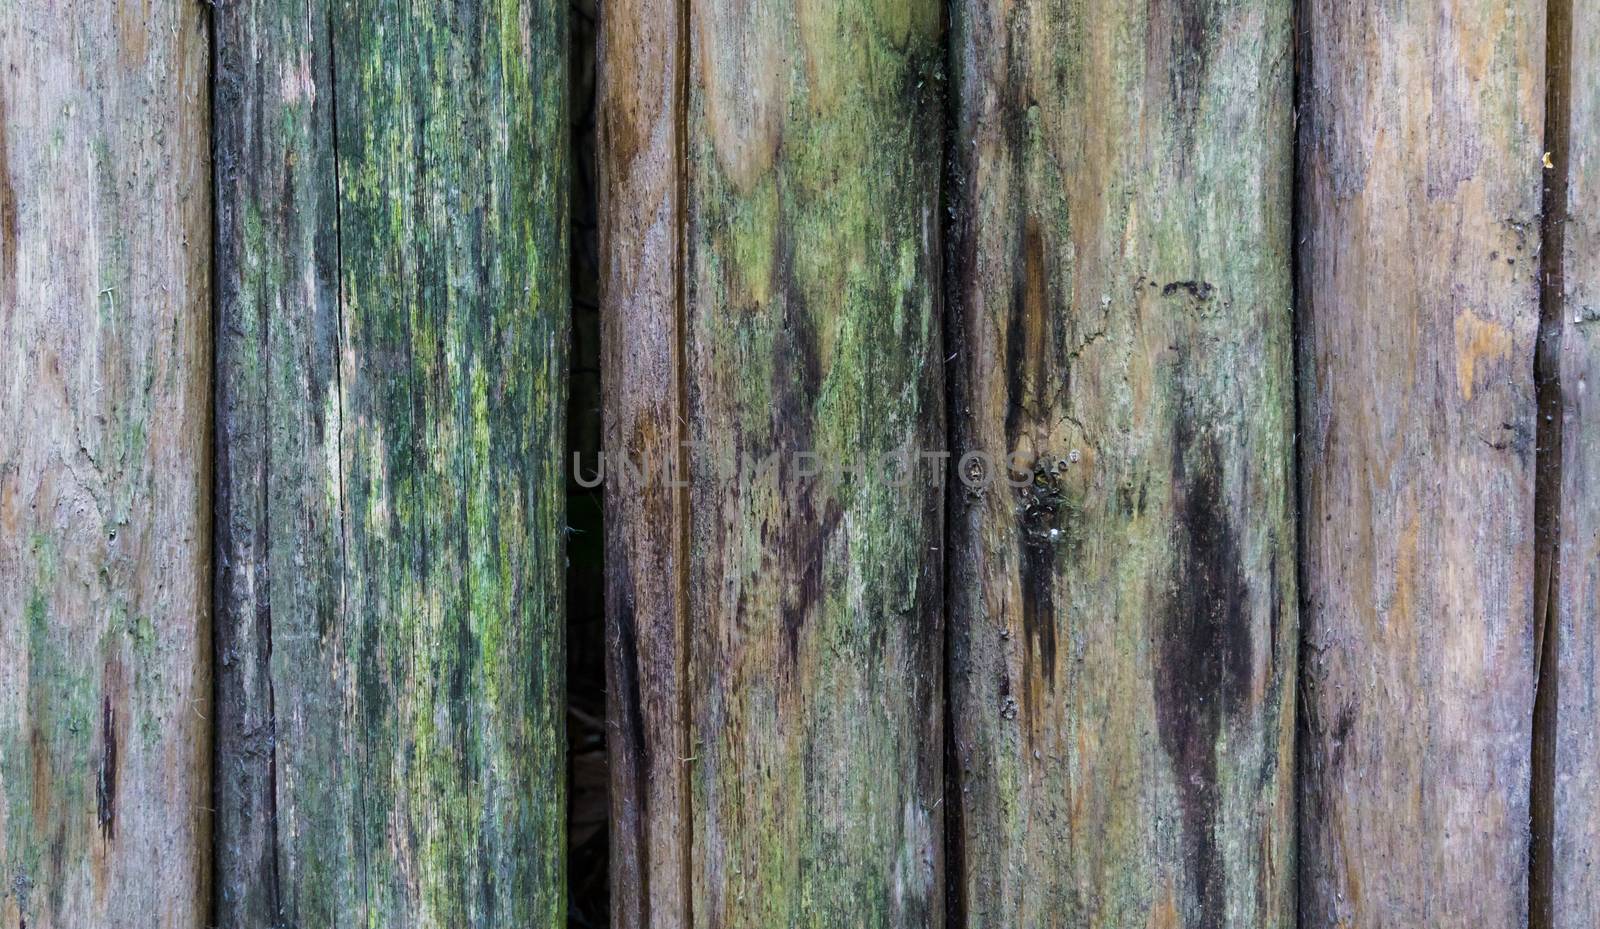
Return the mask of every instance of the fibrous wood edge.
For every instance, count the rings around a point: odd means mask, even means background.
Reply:
[[[209,558],[210,220],[206,13],[198,4],[157,0],[135,11],[108,4],[74,5],[13,0],[0,6],[0,828],[0,925],[33,927],[138,926],[185,929],[203,924],[209,893]]]

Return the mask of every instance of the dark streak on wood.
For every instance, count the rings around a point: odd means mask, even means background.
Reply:
[[[1566,425],[1562,349],[1567,316],[1565,300],[1566,227],[1569,219],[1572,26],[1571,0],[1547,0],[1544,145],[1551,167],[1545,169],[1542,201],[1540,265],[1540,315],[1535,344],[1534,377],[1537,410],[1533,526],[1533,606],[1535,682],[1531,746],[1528,929],[1551,929],[1556,924],[1555,901],[1556,785],[1560,730],[1560,628],[1564,439]]]
[[[1186,411],[1178,413],[1171,467],[1174,483],[1176,573],[1160,626],[1155,671],[1155,711],[1161,743],[1173,765],[1184,824],[1182,839],[1198,911],[1194,924],[1202,929],[1226,926],[1227,872],[1218,867],[1218,815],[1223,803],[1218,782],[1218,744],[1225,727],[1237,724],[1247,703],[1252,670],[1252,630],[1244,611],[1251,598],[1249,587],[1240,573],[1241,556],[1224,497],[1225,458],[1216,435],[1195,436],[1195,423]],[[1269,628],[1275,628],[1280,607],[1274,600]]]
[[[101,729],[101,756],[98,767],[96,783],[97,821],[103,837],[109,842],[115,836],[115,810],[117,783],[117,738],[115,726],[115,712],[110,694],[106,693],[102,698]]]
[[[8,121],[5,92],[0,88],[0,305],[8,316],[16,309],[17,263],[19,231],[17,215],[16,194],[13,186],[8,148],[8,137],[11,129]]]

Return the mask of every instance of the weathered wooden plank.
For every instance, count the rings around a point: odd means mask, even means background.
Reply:
[[[639,462],[640,470],[612,466],[606,473],[607,745],[611,788],[610,883],[612,924],[620,929],[678,929],[690,926],[691,866],[690,749],[687,710],[687,493],[665,471],[686,466],[682,298],[684,156],[682,130],[686,44],[684,9],[677,0],[610,0],[603,11],[598,47],[597,159],[600,172],[603,442],[613,461]]]
[[[1534,343],[1539,314],[1538,265],[1546,3],[1542,2],[1417,4],[1308,0],[1303,9],[1298,297],[1305,609],[1300,857],[1302,927],[1517,926],[1528,920],[1529,771],[1534,683],[1533,575],[1536,426]]]
[[[689,437],[696,445],[689,510],[690,746],[693,753],[693,919],[698,926],[920,926],[942,924],[940,754],[943,636],[942,493],[918,475],[900,488],[877,461],[891,451],[943,449],[944,435],[939,242],[943,54],[939,4],[925,0],[710,1],[689,5],[690,59],[685,77],[685,372]],[[865,472],[807,481],[805,451],[821,465],[869,463]],[[760,463],[774,454],[778,468],[761,475]]]
[[[339,722],[347,683],[324,653],[320,630],[340,627],[342,607],[340,441],[337,185],[334,171],[328,10],[323,4],[253,2],[221,5],[214,11],[218,322],[216,359],[215,650],[217,656],[215,822],[218,924],[242,927],[299,925],[301,917],[334,912],[298,904],[302,898],[354,897],[359,888],[337,885],[348,853],[337,831],[353,822],[351,800],[334,789],[356,750]],[[310,876],[303,874],[307,860],[325,863]],[[306,786],[294,771],[319,771]],[[280,848],[281,835],[297,837]]]
[[[940,6],[923,0],[709,3],[635,2],[608,9],[602,122],[610,190],[607,212],[608,451],[658,465],[680,439],[694,443],[683,472],[690,487],[649,491],[640,477],[615,479],[606,492],[612,528],[613,742],[619,820],[617,881],[638,880],[638,894],[618,899],[619,926],[921,926],[941,923],[940,717],[942,632],[941,491],[919,480],[898,488],[876,468],[828,482],[800,477],[814,466],[943,447],[938,267],[941,86]]]
[[[1555,200],[1547,200],[1547,323],[1558,346],[1559,446],[1558,556],[1552,573],[1551,620],[1541,670],[1551,718],[1538,720],[1540,737],[1548,736],[1549,822],[1548,874],[1542,888],[1536,878],[1534,906],[1548,905],[1545,925],[1557,929],[1584,929],[1600,924],[1600,666],[1600,495],[1600,411],[1587,391],[1600,377],[1600,216],[1600,9],[1590,2],[1552,0],[1550,54],[1552,125],[1556,130],[1547,141],[1554,167],[1545,174]]]
[[[196,927],[206,920],[209,879],[209,553],[210,216],[206,12],[195,3],[160,0],[139,6],[11,1],[0,4],[0,925],[74,929],[90,926]]]
[[[1286,0],[1021,2],[1002,6],[973,0],[954,5],[952,46],[957,69],[956,226],[950,253],[955,455],[985,454],[997,463],[992,485],[959,492],[951,509],[951,687],[962,862],[950,865],[967,927],[1292,926],[1294,915],[1292,759],[1296,641],[1291,284],[1291,6]]]
[[[300,4],[262,1],[218,7],[220,367],[219,402],[219,786],[219,915],[225,925],[550,926],[561,922],[564,896],[563,545],[567,294],[566,5],[558,0],[440,6],[396,0]]]

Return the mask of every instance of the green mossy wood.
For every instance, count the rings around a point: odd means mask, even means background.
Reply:
[[[942,495],[922,473],[898,489],[882,468],[830,481],[805,479],[795,452],[814,452],[822,464],[872,462],[897,449],[934,450],[944,447],[938,200],[942,111],[940,9],[930,0],[713,1],[690,4],[685,137],[685,329],[689,438],[695,444],[689,509],[689,690],[694,924],[715,927],[858,926],[864,929],[937,925],[941,912]]]
[[[612,724],[618,809],[618,874],[648,874],[649,887],[620,888],[619,926],[924,926],[941,924],[942,491],[926,468],[902,488],[881,471],[844,475],[832,483],[800,476],[813,462],[872,460],[894,449],[937,451],[944,446],[939,256],[942,95],[941,7],[930,0],[712,1],[692,4],[634,3],[607,12],[602,160],[612,192],[637,191],[640,199],[607,206],[608,451],[647,455],[678,434],[693,444],[682,501],[608,488],[608,515],[627,535],[611,548]],[[636,35],[674,44],[679,55],[638,54],[626,40]],[[650,387],[617,386],[618,371],[650,379]],[[670,558],[656,547],[677,538]]]
[[[1304,586],[1300,816],[1301,929],[1520,926],[1528,921],[1530,757],[1535,671],[1534,591],[1536,422],[1534,347],[1539,318],[1540,203],[1546,3],[1538,0],[1435,4],[1306,0],[1301,17],[1298,288],[1303,582]]]
[[[1559,233],[1546,239],[1548,279],[1546,322],[1554,327],[1559,383],[1559,558],[1554,562],[1549,633],[1556,638],[1546,646],[1540,674],[1554,677],[1547,692],[1551,717],[1540,733],[1549,752],[1551,801],[1547,926],[1553,929],[1587,929],[1600,924],[1600,700],[1600,512],[1600,408],[1589,392],[1600,387],[1600,6],[1584,0],[1571,0],[1564,25],[1553,19],[1550,41],[1554,77],[1549,106],[1564,108],[1549,121],[1563,120],[1567,132],[1546,142],[1555,166],[1545,176],[1562,202],[1548,204],[1547,231],[1559,222]]]
[[[983,452],[996,460],[991,487],[956,493],[949,516],[953,798],[950,878],[968,927],[1256,927],[1294,924],[1293,704],[1297,647],[1292,466],[1293,407],[1290,234],[1292,56],[1289,0],[1023,2],[1005,6],[971,0],[954,4],[951,44],[958,104],[949,259],[954,455]],[[977,459],[957,460],[963,478],[982,474]]]
[[[206,12],[198,3],[161,0],[135,5],[0,1],[0,926],[63,929],[116,926],[191,929],[206,923],[209,876],[209,571],[210,215]]]
[[[567,287],[566,4],[555,0],[449,4],[380,0],[293,3],[258,0],[216,6],[219,341],[217,402],[218,924],[228,926],[554,927],[564,920],[563,531]]]

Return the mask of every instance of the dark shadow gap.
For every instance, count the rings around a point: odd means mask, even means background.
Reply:
[[[567,481],[568,521],[566,595],[567,610],[568,854],[568,926],[577,929],[609,926],[609,780],[605,741],[604,528],[602,487],[581,488],[569,465]],[[570,224],[571,326],[567,443],[568,461],[597,462],[601,444],[602,418],[599,303],[598,194],[596,182],[595,57],[599,12],[596,0],[572,0],[570,8],[569,65],[571,151]]]
[[[938,199],[942,288],[941,340],[944,368],[946,473],[941,484],[946,494],[940,553],[944,620],[942,710],[943,758],[943,891],[946,929],[966,929],[968,922],[966,893],[962,753],[958,751],[954,686],[959,679],[955,663],[957,634],[952,606],[953,546],[954,526],[961,512],[955,463],[960,452],[957,418],[960,410],[958,384],[965,346],[960,270],[964,267],[957,252],[963,246],[961,206],[956,192],[964,187],[959,132],[961,110],[958,49],[953,37],[952,3],[941,5],[941,33],[944,46],[943,85],[942,167]]]
[[[1290,268],[1292,317],[1291,322],[1291,392],[1293,408],[1292,466],[1291,473],[1296,541],[1296,614],[1297,662],[1294,679],[1295,739],[1292,754],[1292,803],[1295,844],[1296,925],[1313,926],[1312,916],[1303,910],[1306,864],[1299,855],[1304,846],[1301,776],[1307,766],[1302,763],[1304,748],[1312,744],[1308,702],[1303,696],[1305,656],[1311,652],[1305,644],[1306,617],[1309,612],[1305,564],[1306,536],[1303,519],[1307,508],[1303,491],[1302,406],[1303,399],[1301,385],[1303,314],[1306,307],[1301,295],[1302,249],[1306,233],[1302,215],[1302,144],[1300,124],[1301,101],[1308,90],[1311,64],[1310,13],[1307,0],[1297,0],[1291,14],[1291,52],[1293,56],[1291,141]]]
[[[688,128],[689,106],[690,31],[693,14],[692,0],[680,0],[677,16],[677,46],[674,66],[673,117],[675,179],[675,232],[677,251],[674,260],[674,306],[676,335],[673,360],[676,386],[675,407],[681,429],[674,455],[676,471],[687,479],[692,473],[688,441],[692,440],[688,353],[690,334],[688,296],[688,200],[691,195]],[[696,753],[693,747],[693,695],[690,684],[694,637],[689,623],[691,582],[690,557],[692,536],[691,516],[692,496],[686,481],[675,493],[674,516],[677,524],[675,621],[678,631],[679,653],[678,657],[679,721],[691,757]],[[686,852],[681,866],[683,917],[689,927],[694,925],[695,821],[692,790],[693,770],[687,757],[680,812]]]
[[[1569,174],[1572,17],[1571,0],[1548,0],[1547,18],[1545,146],[1548,153],[1544,173],[1540,289],[1540,318],[1535,349],[1534,372],[1538,412],[1534,520],[1534,593],[1535,679],[1530,786],[1529,929],[1549,929],[1553,922],[1554,792],[1558,702],[1560,520],[1562,485],[1563,403],[1560,373],[1564,304],[1564,253]]]

